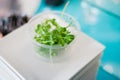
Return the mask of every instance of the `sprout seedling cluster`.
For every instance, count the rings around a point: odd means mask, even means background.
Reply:
[[[70,24],[67,26],[61,26],[61,25],[57,23],[56,19],[52,18],[54,19],[49,19],[42,23],[37,25],[36,30],[35,28],[35,33],[36,33],[34,37],[34,38],[36,41],[37,42],[41,44],[52,46],[56,45],[59,46],[64,46],[69,44],[74,40],[75,36],[72,34],[71,33],[67,28],[71,25]]]

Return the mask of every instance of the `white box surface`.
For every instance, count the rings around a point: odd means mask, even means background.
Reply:
[[[42,61],[39,56],[39,55],[36,54],[34,50],[30,40],[28,36],[27,34],[26,36],[28,26],[27,25],[27,24],[25,25],[11,33],[2,39],[0,41],[0,56],[4,57],[21,75],[27,79],[25,80],[68,80],[72,78],[77,72],[81,70],[96,57],[103,51],[105,47],[96,41],[92,39],[86,35],[82,32],[78,32],[78,37],[77,35],[76,40],[71,48],[67,53],[71,53],[71,55],[67,57],[64,61],[57,63],[52,64],[47,62]]]
[[[25,80],[14,68],[1,57],[0,58],[0,80]]]

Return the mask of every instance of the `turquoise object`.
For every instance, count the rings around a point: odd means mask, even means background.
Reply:
[[[83,0],[85,1],[79,0],[70,0],[70,3],[68,7],[67,8],[66,13],[68,13],[75,17],[79,22],[81,26],[81,30],[93,38],[104,44],[106,47],[106,48],[101,59],[101,63],[99,68],[97,76],[97,80],[120,80],[120,9],[117,7],[120,7],[120,3],[118,3],[109,2],[110,4],[103,4],[103,2],[100,2],[105,6],[100,6],[100,4],[95,3],[95,0]],[[60,6],[55,7],[46,5],[45,2],[45,0],[42,0],[42,1],[38,9],[39,10],[36,10],[35,14],[37,14],[45,10],[57,10],[62,11],[64,7],[65,4],[64,4]],[[106,2],[106,0],[100,0]],[[114,4],[113,7],[111,4]],[[115,6],[116,3],[117,6]],[[113,0],[109,0],[111,1]]]

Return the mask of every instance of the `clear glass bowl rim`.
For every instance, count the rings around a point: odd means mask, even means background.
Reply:
[[[60,11],[49,11],[45,12],[41,12],[41,13],[36,15],[29,20],[28,23],[28,24],[33,23],[31,22],[38,18],[40,18],[40,16],[51,13],[58,14],[62,14],[62,12]],[[38,43],[34,40],[34,44],[38,46],[46,48],[57,49],[64,48],[70,45],[72,42],[68,45],[63,46],[53,45],[55,46],[46,45]],[[74,21],[72,22],[76,22],[73,24],[77,25],[75,27],[79,30],[80,30],[80,26],[78,22],[74,17],[67,13],[64,13],[63,16],[68,16],[69,17]],[[73,41],[74,41],[74,40],[73,39]]]

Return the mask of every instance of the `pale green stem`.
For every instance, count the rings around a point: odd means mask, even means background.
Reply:
[[[52,52],[52,51],[51,47],[49,50],[50,62],[53,64]],[[52,35],[50,35],[50,38],[52,42]],[[52,48],[52,45],[51,46]]]
[[[50,48],[49,51],[50,61],[53,65],[52,53],[52,49]]]
[[[64,7],[61,15],[63,16],[66,10],[66,9],[68,6],[70,2],[69,0],[65,5]]]

